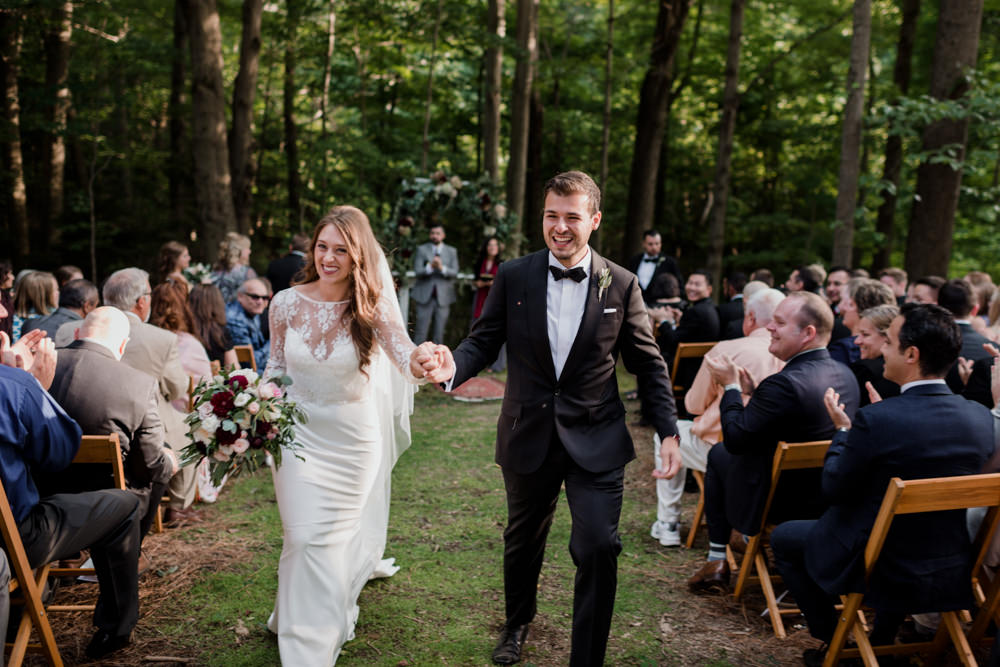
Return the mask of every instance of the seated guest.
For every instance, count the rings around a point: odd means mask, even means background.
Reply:
[[[868,309],[863,312],[856,328],[857,334],[855,341],[861,353],[860,359],[849,366],[857,379],[861,396],[861,407],[873,402],[872,391],[877,397],[874,401],[899,395],[899,385],[884,377],[884,361],[881,350],[885,340],[886,333],[892,321],[899,314],[899,308],[894,305],[883,305]]]
[[[946,282],[945,279],[938,276],[925,276],[913,282],[912,286],[912,291],[908,291],[907,302],[918,303],[937,303],[939,289]]]
[[[759,268],[750,275],[750,281],[757,281],[765,283],[766,286],[770,287],[774,287],[774,276],[772,270],[765,268]]]
[[[972,288],[974,296],[974,302],[977,306],[976,312],[978,317],[981,322],[977,323],[974,319],[974,328],[982,334],[984,332],[979,328],[979,324],[983,324],[988,325],[990,321],[988,315],[989,305],[991,300],[997,289],[988,273],[981,271],[970,271],[964,276],[964,280],[969,283]]]
[[[970,284],[960,278],[943,283],[938,290],[937,303],[950,312],[953,316],[960,332],[961,348],[959,357],[967,362],[974,362],[990,358],[991,354],[983,347],[984,344],[995,345],[986,337],[975,331],[971,323],[971,318],[975,316],[978,307],[974,300],[973,290]],[[950,370],[946,379],[951,390],[956,393],[963,393],[966,384],[962,382],[957,361],[955,367]]]
[[[712,381],[708,366],[703,363],[685,397],[685,405],[689,413],[698,416],[692,420],[678,420],[679,445],[684,468],[696,470],[704,472],[709,449],[722,439],[719,406],[723,393],[720,387]],[[778,304],[785,298],[781,291],[766,288],[755,294],[747,304],[742,323],[744,337],[720,342],[707,355],[714,357],[725,354],[746,370],[752,377],[762,379],[780,371],[784,363],[768,351],[770,337],[766,329]],[[657,518],[651,529],[651,536],[665,546],[676,546],[680,544],[679,521],[685,476],[683,467],[673,478],[656,480]],[[663,468],[659,457],[660,441],[654,437],[654,456],[658,468]]]
[[[96,287],[90,281],[83,279],[75,279],[66,283],[59,291],[59,307],[50,314],[28,320],[22,328],[22,334],[35,329],[41,329],[54,341],[57,347],[62,347],[72,342],[72,338],[60,341],[56,336],[61,326],[67,322],[74,321],[78,323],[99,304],[99,295]],[[68,327],[65,333],[70,333]]]
[[[251,241],[249,237],[235,232],[228,232],[219,245],[218,259],[214,266],[211,276],[213,282],[220,290],[227,305],[235,301],[237,289],[242,284],[249,279],[256,278],[258,274],[248,265],[251,252]]]
[[[835,429],[821,401],[826,388],[831,386],[839,390],[849,415],[856,411],[859,400],[857,384],[848,367],[832,360],[826,348],[834,320],[832,312],[822,296],[806,292],[794,292],[779,304],[766,328],[770,335],[769,352],[787,364],[780,372],[762,379],[749,376],[727,354],[704,359],[714,381],[725,389],[720,405],[723,446],[710,448],[705,478],[705,511],[709,532],[710,548],[707,562],[688,582],[692,591],[729,590],[729,568],[724,552],[733,528],[746,535],[757,534],[768,492],[773,456],[779,441],[797,442],[829,439]],[[817,517],[821,509],[816,476],[806,472],[788,475],[776,492],[771,518]],[[751,395],[744,407],[742,394]]]
[[[887,285],[892,289],[898,305],[899,306],[906,302],[906,298],[908,285],[908,277],[905,271],[896,267],[888,267],[879,272],[878,277],[879,281]]]
[[[790,275],[784,286],[788,292],[802,291],[819,294],[822,283],[822,279],[815,270],[812,265],[804,265],[792,270]]]
[[[837,265],[830,268],[825,284],[824,295],[836,315],[839,315],[839,308],[843,293],[843,289],[852,276],[849,268],[844,266]]]
[[[836,390],[831,388],[823,399],[837,428],[822,471],[822,493],[830,506],[817,521],[793,521],[778,526],[770,537],[779,571],[807,620],[811,635],[827,643],[833,636],[838,618],[834,606],[839,595],[865,591],[865,602],[878,612],[871,636],[872,644],[892,643],[905,614],[971,608],[971,550],[964,512],[947,512],[897,517],[881,553],[878,566],[866,588],[862,564],[866,542],[891,478],[916,479],[979,473],[994,448],[993,423],[988,409],[950,393],[943,378],[957,360],[961,337],[950,313],[936,305],[905,304],[889,328],[883,350],[886,377],[901,386],[901,396],[866,406],[852,420],[841,406]],[[805,664],[821,664],[823,650],[808,649]]]
[[[266,275],[273,287],[275,293],[288,288],[293,280],[299,277],[305,263],[305,259],[311,239],[306,234],[297,233],[292,236],[288,249],[288,254],[269,263]]]
[[[13,293],[14,277],[13,266],[8,258],[0,260],[0,306],[6,314],[0,318],[0,332],[6,333],[8,337],[11,337],[13,320]]]
[[[833,359],[847,365],[854,363],[860,358],[860,351],[854,341],[853,335],[860,319],[859,314],[867,309],[882,305],[895,305],[895,299],[889,287],[878,281],[867,278],[851,278],[843,289],[842,297],[839,305],[842,323],[851,332],[852,336],[831,341],[828,348]]]
[[[139,533],[139,500],[129,492],[115,489],[40,497],[33,478],[35,474],[59,471],[69,465],[79,449],[81,429],[44,390],[51,384],[56,364],[54,344],[36,331],[26,335],[31,346],[10,348],[5,334],[1,335],[3,363],[0,367],[0,475],[30,566],[39,567],[58,559],[70,558],[83,549],[89,549],[97,575],[100,590],[93,618],[97,630],[84,651],[89,658],[98,659],[128,645],[139,614],[138,581]],[[22,365],[28,372],[11,365]]]
[[[89,436],[118,433],[122,450],[126,485],[140,500],[140,539],[148,532],[167,483],[177,469],[177,459],[165,445],[165,433],[157,409],[159,390],[154,378],[121,362],[129,337],[129,321],[121,311],[112,307],[100,307],[89,313],[79,330],[80,339],[60,350],[56,371],[50,390],[52,396]],[[106,466],[96,466],[85,472],[70,470],[64,474],[48,477],[39,485],[51,493],[58,493],[98,489],[106,486]]]
[[[57,281],[57,285],[60,291],[65,284],[73,280],[83,279],[84,277],[82,270],[78,267],[74,265],[62,265],[52,273]]]
[[[267,307],[269,298],[268,289],[259,279],[254,278],[243,283],[237,291],[236,300],[226,307],[227,331],[233,345],[248,344],[252,346],[258,371],[263,372],[269,357],[270,343],[265,334],[262,314]]]
[[[204,345],[210,361],[218,361],[222,367],[232,367],[237,365],[237,358],[226,327],[226,306],[219,289],[213,285],[194,285],[191,290],[188,298],[193,318],[193,333]]]
[[[684,311],[671,307],[651,309],[650,314],[657,318],[666,311],[670,317],[661,317],[660,321],[658,341],[663,357],[669,370],[672,366],[674,354],[679,343],[703,342],[718,341],[720,332],[718,313],[711,299],[712,289],[711,276],[705,269],[698,269],[689,275],[685,288],[688,306]],[[678,370],[677,382],[685,386],[690,386],[698,370],[699,363],[697,359],[682,360]]]
[[[23,325],[30,319],[47,315],[54,311],[58,307],[59,291],[55,278],[52,273],[37,271],[29,271],[15,282],[13,301],[14,307],[11,340],[15,341],[21,337]]]
[[[158,265],[160,282],[173,282],[184,287],[186,293],[191,286],[183,272],[190,266],[191,257],[187,246],[175,241],[169,241],[161,246],[159,256]]]
[[[747,282],[746,274],[739,272],[731,272],[724,280],[724,294],[727,301],[717,306],[720,325],[720,339],[729,339],[738,338],[744,335],[742,331],[742,324],[744,317],[744,298],[742,292]]]

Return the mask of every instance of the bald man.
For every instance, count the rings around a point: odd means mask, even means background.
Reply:
[[[270,299],[269,290],[261,280],[254,278],[243,283],[238,290],[237,299],[226,306],[227,329],[233,345],[248,344],[252,346],[258,371],[262,373],[269,358],[270,343],[264,331],[264,322],[263,314],[267,307]]]
[[[177,459],[165,443],[164,429],[158,411],[159,387],[154,378],[121,362],[130,334],[131,323],[122,311],[113,307],[100,307],[88,314],[78,332],[76,341],[60,351],[50,394],[79,425],[86,436],[118,433],[122,449],[127,487],[140,498],[140,532],[143,537],[150,527],[158,503],[149,500],[161,498],[168,482],[177,469]],[[49,493],[76,492],[106,488],[110,485],[107,466],[96,465],[46,477],[42,484]]]

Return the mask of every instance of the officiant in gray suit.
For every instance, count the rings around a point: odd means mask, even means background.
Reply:
[[[429,241],[418,247],[414,256],[414,268],[416,282],[411,292],[411,297],[416,304],[416,318],[414,336],[414,341],[417,345],[427,340],[432,317],[434,321],[433,336],[429,339],[438,344],[443,343],[445,326],[449,315],[451,305],[455,300],[455,291],[454,282],[459,270],[457,252],[455,248],[444,243],[445,233],[443,226],[435,223],[429,230]]]

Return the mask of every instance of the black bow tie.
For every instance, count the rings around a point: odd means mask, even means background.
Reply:
[[[642,261],[645,262],[649,262],[654,263],[658,262],[659,257],[652,257],[644,256]]]
[[[555,266],[550,265],[548,268],[552,274],[553,278],[558,281],[564,278],[569,278],[578,283],[586,278],[586,271],[581,267],[574,267],[570,269],[563,270]]]

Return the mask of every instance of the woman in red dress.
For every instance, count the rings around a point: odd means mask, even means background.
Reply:
[[[484,243],[474,266],[476,270],[476,279],[474,283],[477,289],[475,295],[472,318],[473,323],[480,317],[484,303],[491,287],[499,265],[502,261],[499,256],[501,249],[499,240],[495,237],[488,237]]]

